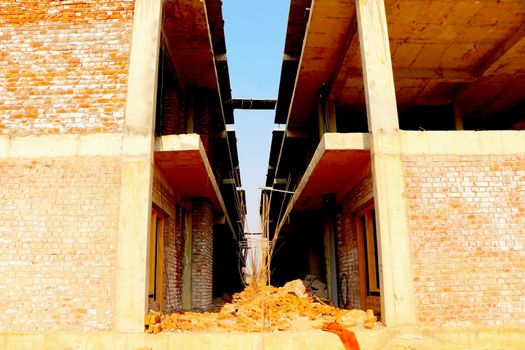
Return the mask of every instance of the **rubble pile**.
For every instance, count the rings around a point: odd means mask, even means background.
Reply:
[[[258,289],[250,285],[243,291],[233,295],[232,302],[225,304],[216,312],[195,313],[191,312],[174,313],[166,315],[156,312],[149,312],[145,320],[147,333],[157,333],[161,331],[238,331],[247,332],[321,329],[327,325],[335,322],[345,328],[356,327],[374,328],[377,324],[377,318],[372,311],[352,310],[340,309],[332,306],[313,294],[311,290],[305,287],[309,281],[294,280],[280,288],[269,286],[265,286]]]

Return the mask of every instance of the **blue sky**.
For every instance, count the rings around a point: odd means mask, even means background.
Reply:
[[[225,23],[225,37],[232,92],[234,98],[273,98],[277,97],[289,6],[289,0],[223,0],[223,15]],[[260,232],[258,203],[260,194],[258,187],[264,187],[270,147],[271,135],[272,130],[280,126],[273,124],[275,111],[262,111],[236,110],[235,115],[235,126],[240,163],[242,184],[246,192],[248,211],[248,232]]]

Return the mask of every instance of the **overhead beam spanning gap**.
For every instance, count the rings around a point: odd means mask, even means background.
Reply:
[[[274,110],[276,105],[276,99],[231,99],[232,109],[240,109],[261,110]]]

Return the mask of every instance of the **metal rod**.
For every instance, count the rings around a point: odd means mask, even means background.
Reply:
[[[276,189],[268,187],[258,187],[259,189],[264,190],[279,192],[293,194],[296,192],[291,191]]]

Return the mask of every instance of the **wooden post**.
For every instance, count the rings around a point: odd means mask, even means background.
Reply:
[[[317,100],[317,112],[318,118],[319,136],[320,141],[326,131],[325,122],[324,105],[322,97],[318,97]]]
[[[379,251],[382,321],[389,326],[415,324],[415,304],[410,257],[410,249],[406,209],[405,188],[399,141],[399,127],[386,17],[383,0],[357,0],[356,6],[365,92],[368,122],[371,141],[372,169]]]
[[[319,131],[319,135],[320,139],[323,137],[324,133],[328,132],[333,133],[337,132],[336,117],[336,112],[335,103],[331,100],[329,100],[324,97],[319,97],[317,100],[318,115]]]
[[[330,100],[326,100],[326,109],[328,125],[328,129],[327,132],[333,133],[337,132],[336,114],[336,110],[334,101]]]
[[[453,105],[453,109],[455,125],[455,129],[458,130],[464,130],[463,117],[461,110],[461,106],[459,101],[455,99],[454,98]]]

